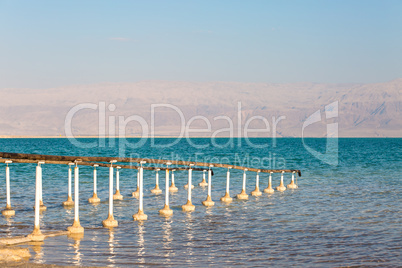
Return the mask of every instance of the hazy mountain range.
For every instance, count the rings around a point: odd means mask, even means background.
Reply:
[[[307,126],[304,131],[304,136],[323,137],[327,132],[326,123],[338,123],[339,137],[402,137],[402,78],[385,83],[369,84],[328,84],[306,83],[281,84],[224,82],[192,82],[144,81],[133,83],[107,83],[84,85],[77,85],[47,89],[19,89],[9,88],[0,90],[1,105],[0,110],[0,136],[65,136],[65,116],[76,105],[90,103],[98,105],[98,110],[87,109],[77,112],[72,120],[72,130],[75,135],[87,136],[97,136],[100,129],[106,128],[106,134],[117,135],[122,132],[117,127],[120,116],[127,117],[136,115],[144,119],[149,131],[151,130],[151,104],[171,104],[170,108],[155,108],[154,126],[156,136],[178,136],[182,130],[180,116],[173,106],[180,110],[187,125],[193,116],[204,116],[211,124],[211,131],[191,133],[191,136],[211,136],[217,130],[222,130],[216,136],[231,136],[228,128],[232,128],[234,136],[243,135],[244,126],[249,120],[249,128],[266,128],[266,121],[269,125],[269,131],[254,133],[250,132],[250,136],[273,137],[273,118],[283,117],[277,124],[275,132],[277,136],[285,136],[298,137],[302,135],[303,122],[318,110],[321,110],[321,121]],[[127,136],[140,136],[143,130],[138,122],[132,121],[126,125],[125,130]],[[338,116],[326,120],[324,106],[338,101]],[[105,102],[106,108],[105,125],[99,117],[100,102]],[[189,128],[206,128],[207,124],[199,119],[194,119]],[[242,132],[238,133],[239,119],[239,102],[241,102],[241,124]],[[115,104],[115,110],[109,108],[109,104]],[[253,116],[260,116],[250,121]],[[113,119],[116,123],[113,129]]]

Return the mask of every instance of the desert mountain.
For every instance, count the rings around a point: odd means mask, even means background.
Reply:
[[[402,78],[385,83],[369,84],[328,84],[306,83],[282,84],[225,82],[194,82],[144,81],[133,83],[108,83],[85,85],[78,85],[46,89],[0,89],[1,104],[0,111],[0,136],[64,136],[66,117],[71,109],[80,104],[87,108],[73,114],[71,128],[74,135],[93,136],[104,133],[118,136],[124,132],[126,136],[140,136],[143,132],[150,134],[153,129],[156,136],[176,136],[182,134],[187,123],[191,129],[204,129],[204,132],[193,130],[190,136],[234,136],[243,135],[246,124],[248,129],[266,129],[260,132],[249,132],[249,136],[269,137],[276,136],[301,137],[302,131],[305,136],[322,137],[327,135],[327,124],[338,123],[339,137],[402,137]],[[306,126],[303,132],[303,125],[310,116],[320,110],[321,120]],[[325,112],[325,106],[332,104],[332,108],[336,107],[337,102],[338,114],[334,113],[330,117]],[[152,105],[160,105],[154,111],[154,115],[152,120]],[[210,122],[210,130],[206,130],[208,126],[206,121]],[[101,112],[105,104],[105,115]],[[119,130],[119,120],[122,124]],[[87,105],[92,104],[92,109]]]

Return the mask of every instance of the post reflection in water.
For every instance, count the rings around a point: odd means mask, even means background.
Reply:
[[[12,237],[12,225],[14,222],[15,221],[11,218],[13,217],[5,216],[6,221],[7,221],[6,225],[7,227],[5,231],[6,232],[6,236],[8,237]]]
[[[114,238],[114,232],[113,228],[109,228],[109,238],[108,242],[109,248],[109,256],[107,259],[109,263],[108,266],[111,267],[115,267],[115,265],[116,261],[114,257],[115,257],[115,253],[114,249],[116,245],[117,247],[117,243]]]
[[[45,243],[41,241],[42,242],[30,242],[31,248],[35,253],[34,260],[34,262],[40,264],[44,263],[44,254],[42,250],[42,245]]]
[[[74,251],[74,255],[72,259],[74,265],[81,266],[82,264],[82,254],[80,251],[80,241],[83,239],[84,235],[83,233],[79,234],[68,235],[68,238],[74,240],[74,243],[69,245],[73,246],[72,247]]]
[[[211,208],[207,208],[205,212],[206,217],[205,222],[206,232],[206,236],[205,238],[208,249],[211,249],[211,244],[214,239],[213,228],[213,221],[212,223],[213,215],[213,209]],[[213,253],[212,255],[211,253],[207,255],[207,260],[209,264],[213,264]]]
[[[164,257],[165,257],[164,262],[164,264],[170,264],[171,262],[171,254],[173,251],[171,247],[172,238],[171,237],[172,233],[171,226],[171,219],[167,218],[164,222],[162,226],[163,230],[163,247],[165,252]],[[174,254],[173,252],[172,256]]]
[[[141,222],[139,222],[138,227],[138,262],[144,264],[145,262],[145,257],[144,259],[145,251],[145,246],[144,233],[144,224]]]
[[[225,209],[224,216],[228,218],[230,218],[232,211],[233,210],[229,207],[226,207]]]
[[[205,211],[205,214],[209,217],[207,217],[206,221],[208,221],[208,223],[211,223],[211,218],[213,214],[213,208],[209,207],[207,207]]]
[[[193,222],[193,218],[191,213],[187,213],[187,218],[185,223],[187,228],[186,229],[186,236],[187,240],[186,247],[186,255],[187,253],[186,263],[189,265],[193,264],[194,262],[192,257],[193,253],[194,244],[193,239],[194,239]]]
[[[75,207],[70,207],[72,206],[68,207],[65,207],[65,210],[66,214],[70,216],[70,215],[74,215],[73,212],[74,212],[73,209]]]

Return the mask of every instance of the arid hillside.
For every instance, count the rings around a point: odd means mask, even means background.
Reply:
[[[83,109],[70,113],[73,117],[67,127],[72,129],[72,134],[81,136],[114,135],[138,136],[144,133],[153,134],[157,136],[175,136],[183,134],[186,124],[192,131],[189,136],[236,136],[245,134],[244,129],[266,129],[260,132],[250,131],[247,135],[261,137],[284,136],[298,137],[302,135],[303,125],[310,116],[320,110],[321,119],[316,117],[313,123],[304,127],[304,136],[322,137],[327,135],[327,124],[338,123],[339,137],[402,137],[402,78],[385,83],[371,84],[325,84],[305,83],[283,84],[221,82],[193,82],[143,81],[135,83],[108,83],[85,85],[79,85],[47,89],[0,89],[1,104],[0,111],[0,136],[65,136],[66,118],[70,110],[81,104]],[[325,106],[332,104],[332,111],[325,113]],[[197,128],[204,129],[202,131],[193,130]],[[336,115],[336,105],[339,111]],[[207,120],[211,126],[209,130]]]

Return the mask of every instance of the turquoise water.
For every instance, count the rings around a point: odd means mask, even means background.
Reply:
[[[182,188],[187,182],[187,173],[176,171],[174,177],[180,192],[171,195],[171,206],[175,214],[168,219],[159,216],[158,211],[164,205],[164,195],[154,196],[149,192],[154,186],[154,171],[144,171],[144,208],[149,220],[142,224],[133,221],[132,216],[138,209],[138,200],[129,196],[136,187],[136,173],[132,170],[122,170],[120,176],[120,187],[125,200],[115,202],[114,215],[120,225],[113,230],[103,228],[101,222],[108,217],[108,171],[105,167],[98,170],[98,195],[103,202],[96,206],[87,203],[87,199],[92,196],[92,168],[80,167],[80,219],[86,235],[79,241],[63,236],[47,238],[43,244],[28,244],[32,254],[31,262],[52,264],[119,267],[138,265],[183,266],[203,267],[207,266],[289,266],[328,267],[361,265],[384,266],[400,266],[402,247],[402,207],[401,203],[402,139],[339,139],[339,162],[337,166],[328,165],[313,157],[304,147],[301,139],[281,138],[276,140],[276,146],[272,139],[252,139],[252,143],[268,147],[256,148],[245,140],[234,140],[234,145],[218,148],[208,139],[191,139],[192,143],[207,147],[196,148],[183,139],[174,146],[155,147],[149,140],[139,148],[123,149],[117,140],[115,144],[106,141],[106,147],[78,148],[65,139],[0,139],[0,151],[9,152],[68,155],[105,156],[126,156],[182,160],[212,161],[266,168],[302,169],[302,177],[298,179],[299,189],[255,197],[250,197],[248,201],[235,200],[228,206],[218,200],[225,193],[226,169],[214,169],[212,199],[216,202],[213,208],[205,208],[200,204],[206,197],[207,190],[198,186],[203,174],[195,171],[193,177],[193,203],[197,206],[194,213],[183,213],[180,206],[186,203],[187,192]],[[35,164],[11,164],[11,201],[17,215],[9,220],[0,217],[1,237],[27,234],[32,231],[34,218],[34,196]],[[73,210],[64,209],[61,204],[67,197],[67,167],[58,165],[43,165],[44,204],[49,208],[41,216],[41,230],[64,230],[73,223]],[[242,172],[233,170],[231,178],[231,195],[234,196],[241,191]],[[306,139],[305,143],[321,153],[325,153],[326,139]],[[5,205],[5,172],[1,163],[0,172],[0,202]],[[247,193],[255,189],[255,173],[247,172]],[[260,189],[267,187],[268,175],[262,174],[260,178]],[[156,139],[155,144],[160,145],[171,143],[173,139]],[[280,176],[274,173],[273,182],[275,187],[279,184]],[[164,189],[164,174],[160,173],[160,186]],[[219,139],[214,142],[222,145],[231,140]],[[95,139],[82,139],[86,143],[99,141]],[[285,185],[291,181],[288,173],[285,177]],[[139,140],[132,139],[132,145]]]

